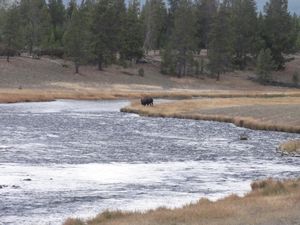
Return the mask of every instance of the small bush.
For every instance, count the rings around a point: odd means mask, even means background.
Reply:
[[[72,219],[70,218],[66,220],[63,224],[64,225],[85,225],[85,223],[79,219]]]
[[[265,49],[262,49],[259,54],[257,58],[257,63],[256,68],[257,78],[259,82],[263,84],[268,83],[272,80],[272,69],[273,71],[275,67],[271,52],[269,49],[263,50]]]
[[[87,221],[88,224],[100,224],[110,220],[112,220],[124,217],[130,215],[130,213],[128,213],[120,211],[109,211],[107,210],[99,214],[94,218],[91,220]]]
[[[281,144],[280,143],[279,150],[280,150],[284,152],[292,153],[293,152],[299,152],[300,154],[300,139],[295,139],[297,140],[290,140]]]
[[[138,71],[138,75],[142,77],[144,76],[144,69],[142,68],[141,67]]]
[[[293,75],[292,80],[295,85],[298,85],[299,81],[299,73],[296,71]]]
[[[251,186],[252,190],[257,192],[260,193],[265,196],[282,194],[287,192],[287,191],[284,185],[281,181],[276,181],[272,179],[267,179],[269,180],[257,181],[252,183]]]
[[[118,65],[122,66],[124,68],[128,68],[129,66],[129,65],[128,61],[124,60],[125,59],[121,59],[118,61]]]

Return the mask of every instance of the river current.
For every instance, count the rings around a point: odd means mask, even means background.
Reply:
[[[60,225],[69,216],[87,218],[107,209],[136,210],[146,210],[161,206],[178,207],[204,197],[215,200],[233,193],[241,195],[249,191],[251,181],[268,177],[281,178],[300,177],[300,158],[283,157],[275,151],[280,142],[293,138],[300,138],[300,134],[249,130],[225,123],[164,118],[149,118],[120,112],[120,108],[130,103],[126,101],[78,101],[60,100],[55,102],[34,103],[0,104],[0,225]],[[242,142],[238,136],[246,132],[250,139]]]

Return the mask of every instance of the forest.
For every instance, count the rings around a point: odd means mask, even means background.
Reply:
[[[288,10],[288,0],[269,0],[262,11],[258,11],[255,0],[186,0],[148,0],[142,5],[139,0],[131,0],[127,3],[123,0],[83,0],[79,2],[72,0],[66,4],[61,0],[21,0],[12,3],[0,0],[0,56],[6,57],[8,63],[11,56],[26,55],[36,59],[44,55],[67,59],[73,61],[78,74],[80,65],[90,64],[96,66],[100,70],[112,64],[119,64],[126,67],[133,62],[138,62],[150,53],[158,53],[161,57],[161,73],[179,76],[195,76],[206,73],[218,80],[223,73],[237,69],[244,70],[255,67],[259,82],[265,83],[270,81],[270,73],[274,70],[283,70],[286,62],[293,59],[292,55],[300,49],[299,18],[296,14],[292,15]]]

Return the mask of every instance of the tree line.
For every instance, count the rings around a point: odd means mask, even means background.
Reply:
[[[22,51],[34,56],[43,55],[52,55],[58,57],[66,57],[74,62],[77,73],[81,64],[97,64],[99,70],[108,65],[115,63],[125,64],[129,61],[135,61],[152,51],[156,51],[160,53],[162,59],[160,72],[179,76],[194,75],[205,73],[213,74],[218,80],[223,72],[238,69],[242,70],[250,66],[257,65],[262,81],[267,81],[266,71],[283,69],[286,62],[286,55],[297,52],[300,46],[299,29],[299,17],[288,12],[288,0],[269,0],[264,7],[263,11],[258,13],[255,0],[167,0],[146,0],[142,6],[138,0],[131,0],[127,3],[123,0],[83,0],[78,4],[76,0],[72,0],[65,6],[62,0],[21,0],[13,4],[4,4],[6,0],[0,0],[0,55],[6,55],[8,62],[10,56]]]

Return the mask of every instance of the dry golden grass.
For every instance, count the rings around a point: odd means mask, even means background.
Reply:
[[[281,144],[279,147],[279,151],[280,150],[284,152],[291,153],[296,153],[300,154],[300,139],[296,140],[290,140]]]
[[[257,224],[272,225],[283,224],[290,225],[299,224],[300,218],[300,180],[294,180],[278,181],[270,179],[263,181],[258,181],[251,184],[252,191],[244,197],[240,197],[233,195],[227,197],[221,200],[214,202],[204,199],[199,200],[196,204],[187,205],[181,208],[173,209],[160,208],[143,213],[139,212],[105,212],[92,219],[84,222],[88,225],[148,225],[152,224],[159,225],[172,225],[176,224],[189,225],[241,225],[259,225]],[[70,219],[63,225],[76,225],[81,223],[70,223]]]
[[[30,102],[45,101],[51,101],[57,99],[95,100],[129,99],[138,99],[144,96],[149,95],[156,98],[190,99],[196,97],[221,98],[238,98],[236,97],[244,98],[248,97],[263,98],[267,97],[271,98],[291,96],[292,97],[300,97],[300,92],[294,91],[289,91],[281,92],[275,91],[271,92],[253,91],[227,91],[221,90],[217,91],[180,89],[171,89],[165,90],[155,86],[135,85],[113,85],[99,89],[94,87],[84,86],[84,84],[77,84],[61,83],[56,87],[60,86],[62,88],[26,89],[0,89],[0,103]]]
[[[300,133],[300,97],[268,97],[258,96],[260,97],[218,98],[208,98],[187,100],[183,100],[162,104],[158,104],[153,107],[142,107],[139,102],[132,102],[131,106],[126,107],[121,110],[125,112],[135,113],[146,116],[163,117],[168,117],[188,119],[205,120],[225,122],[233,123],[238,126],[246,127],[252,129],[268,130],[289,132]],[[289,115],[289,117],[285,116],[290,112],[287,109],[295,111]],[[256,110],[259,108],[260,110],[259,115]],[[269,109],[273,106],[272,110]]]

